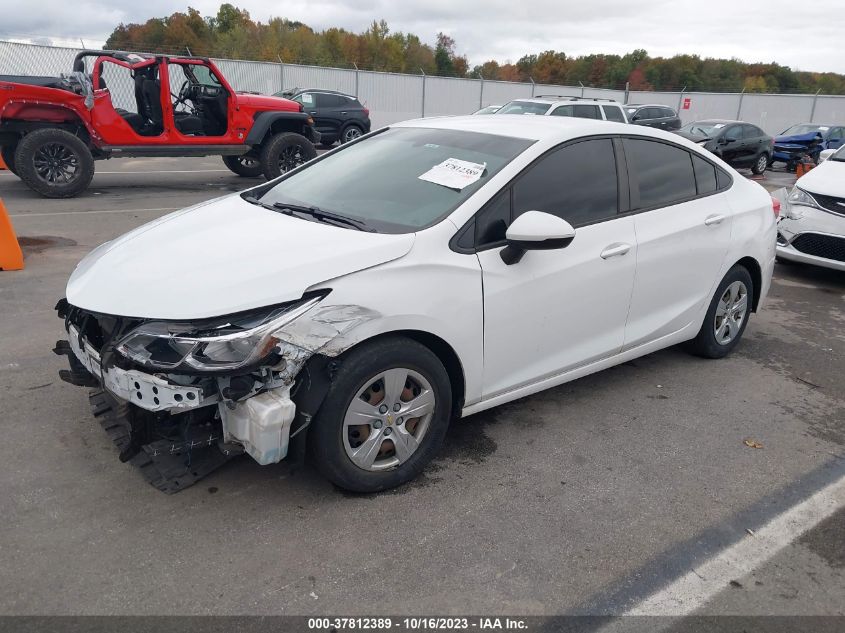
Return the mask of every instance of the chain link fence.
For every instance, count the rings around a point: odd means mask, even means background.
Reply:
[[[623,91],[583,87],[452,78],[379,72],[265,62],[213,59],[235,90],[269,94],[296,88],[330,89],[356,95],[369,109],[374,128],[417,117],[468,114],[488,105],[500,105],[510,100],[548,94],[611,99],[626,103],[652,103],[670,106],[678,111],[684,123],[707,118],[741,119],[756,124],[770,134],[776,135],[797,122],[845,125],[845,96],[730,93]],[[73,58],[81,49],[55,47],[0,41],[0,75],[56,76],[71,72]],[[115,107],[136,111],[133,82],[126,69],[108,63],[103,73]],[[184,77],[177,68],[170,76],[171,92],[177,94]]]

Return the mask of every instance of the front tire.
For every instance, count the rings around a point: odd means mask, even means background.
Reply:
[[[15,153],[14,162],[17,174],[29,188],[48,198],[64,198],[76,196],[87,188],[94,176],[94,160],[89,148],[80,138],[64,130],[53,128],[43,128],[29,133],[19,142]]]
[[[751,169],[752,173],[756,175],[760,175],[765,172],[769,165],[769,161],[768,154],[764,152],[759,155],[756,159]]]
[[[719,285],[712,299],[699,333],[689,344],[689,348],[692,353],[707,358],[721,358],[729,354],[738,343],[747,325],[755,292],[751,275],[745,267],[737,265],[728,272]]]
[[[308,446],[316,466],[326,478],[341,488],[355,492],[374,492],[396,487],[416,477],[439,451],[449,425],[451,410],[451,384],[443,364],[430,349],[411,339],[396,337],[382,339],[356,347],[345,356],[310,431]]]
[[[263,173],[262,165],[258,159],[248,156],[243,155],[241,156],[223,156],[222,159],[227,168],[239,176],[244,177],[260,177]]]
[[[266,142],[261,151],[260,162],[263,173],[268,180],[274,179],[316,157],[316,150],[311,142],[302,135],[290,132],[285,132],[274,135]]]

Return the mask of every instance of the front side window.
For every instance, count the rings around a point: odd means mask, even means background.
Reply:
[[[672,205],[696,196],[697,190],[690,153],[686,150],[673,145],[650,140],[625,138],[624,141],[625,153],[629,168],[637,175],[632,183],[632,189],[638,189],[639,202],[634,208],[643,209]]]
[[[532,140],[472,132],[421,128],[391,128],[326,156],[283,178],[251,192],[263,205],[284,204],[312,207],[363,222],[366,229],[389,233],[403,233],[412,232],[433,224],[449,214],[517,156],[532,144]],[[480,179],[459,190],[424,180],[418,177],[451,158],[486,165]]]

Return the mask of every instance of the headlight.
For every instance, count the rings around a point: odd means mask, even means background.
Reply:
[[[810,194],[794,185],[787,199],[788,203],[786,213],[786,217],[793,219],[799,219],[803,217],[803,210],[799,207],[809,207],[821,209],[820,205],[816,201]]]
[[[192,370],[201,372],[229,371],[253,365],[271,354],[280,340],[274,335],[282,328],[309,310],[321,300],[321,296],[291,303],[193,323],[171,322],[147,322],[136,328],[119,342],[116,349],[123,356],[143,366],[163,370]]]

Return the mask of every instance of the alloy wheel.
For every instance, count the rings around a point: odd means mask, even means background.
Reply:
[[[360,129],[354,126],[351,126],[344,131],[343,136],[343,143],[349,142],[355,139],[361,137],[362,133]]]
[[[756,172],[763,173],[766,169],[768,165],[768,161],[767,156],[764,154],[758,158],[756,166]]]
[[[63,184],[72,182],[80,172],[79,156],[70,148],[62,143],[46,143],[37,149],[34,155],[33,162],[38,178],[50,184]]]
[[[434,413],[436,404],[435,393],[429,381],[418,372],[405,368],[394,368],[382,372],[365,382],[352,399],[347,408],[342,427],[343,443],[347,455],[356,466],[367,471],[379,471],[393,468],[407,462],[416,451],[428,430]]]
[[[740,333],[748,308],[748,291],[746,285],[741,281],[735,281],[726,288],[717,305],[714,322],[714,330],[716,341],[721,345],[728,345]]]
[[[282,171],[285,172],[292,170],[308,161],[303,147],[297,143],[283,148],[279,156],[279,165]]]

